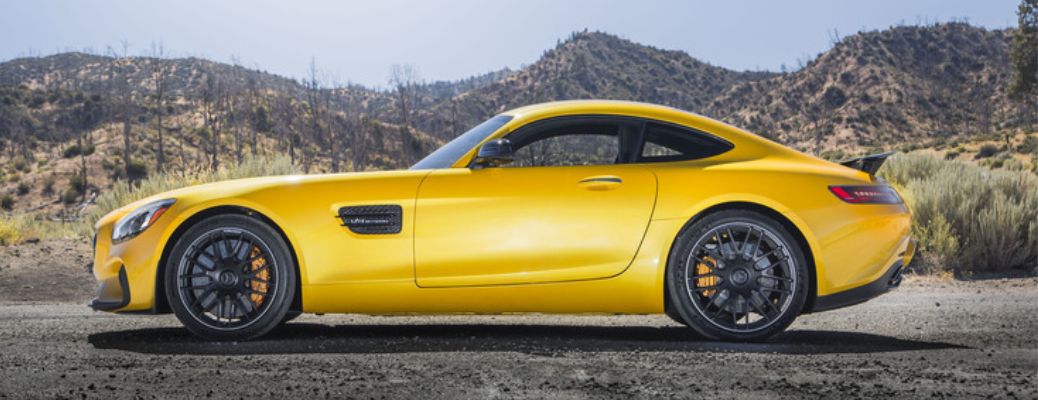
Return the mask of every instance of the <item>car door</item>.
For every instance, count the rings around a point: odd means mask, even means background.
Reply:
[[[637,252],[653,210],[656,193],[656,180],[653,173],[641,165],[626,164],[628,143],[633,143],[641,124],[630,121],[600,117],[554,119],[522,128],[509,135],[515,149],[515,161],[502,167],[441,169],[434,171],[422,182],[417,195],[414,244],[416,282],[423,287],[469,286],[555,282],[603,278],[617,275],[627,268]]]

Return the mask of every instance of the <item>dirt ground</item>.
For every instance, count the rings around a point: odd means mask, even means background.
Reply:
[[[50,241],[0,248],[0,398],[259,398],[292,396],[302,398],[731,398],[754,399],[793,398],[1038,398],[1038,280],[1031,278],[963,282],[916,278],[908,280],[900,289],[863,305],[799,318],[788,331],[766,344],[732,344],[703,341],[662,316],[451,316],[439,317],[303,316],[260,341],[232,344],[202,343],[183,330],[172,316],[124,316],[89,311],[84,304],[92,296],[93,282],[85,271],[90,252],[87,242]]]

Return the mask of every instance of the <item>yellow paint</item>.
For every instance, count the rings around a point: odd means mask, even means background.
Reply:
[[[827,295],[860,286],[879,278],[894,261],[911,255],[908,211],[904,205],[848,205],[829,193],[827,185],[869,183],[874,179],[866,174],[805,155],[721,122],[672,108],[638,103],[603,101],[573,101],[536,105],[505,112],[514,118],[485,140],[500,138],[529,123],[554,116],[588,114],[625,115],[671,122],[711,133],[734,143],[734,149],[721,155],[697,161],[596,166],[468,169],[477,145],[450,168],[431,171],[401,171],[245,179],[197,186],[156,195],[117,210],[99,220],[94,272],[99,281],[112,283],[121,265],[126,266],[132,302],[119,311],[145,310],[153,306],[159,259],[176,229],[194,214],[219,206],[243,207],[267,217],[284,232],[299,263],[304,312],[415,313],[494,312],[603,313],[657,313],[663,311],[664,273],[671,246],[680,229],[694,216],[711,207],[730,202],[754,203],[783,214],[805,239],[817,271],[817,295]],[[358,235],[343,227],[335,215],[342,205],[398,204],[403,210],[403,229],[398,235]],[[123,243],[111,244],[110,237],[114,221],[142,204],[163,198],[177,198],[176,204],[141,235]],[[593,177],[619,177],[623,184],[579,181]]]

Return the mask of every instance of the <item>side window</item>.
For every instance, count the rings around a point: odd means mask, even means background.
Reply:
[[[688,160],[704,158],[724,153],[733,147],[730,143],[715,137],[693,130],[665,124],[655,123],[649,123],[646,127],[644,144],[639,158],[639,162],[658,162]]]
[[[513,145],[516,146],[513,162],[504,166],[509,167],[570,166],[614,164],[619,160],[621,136],[627,128],[617,124],[605,122],[576,122],[572,123],[555,124],[536,131],[523,134],[513,139]]]

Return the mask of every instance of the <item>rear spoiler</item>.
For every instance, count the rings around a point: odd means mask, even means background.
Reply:
[[[885,152],[841,161],[840,164],[845,166],[865,172],[871,175],[875,175],[879,168],[883,165],[887,158],[891,156],[895,152]]]

